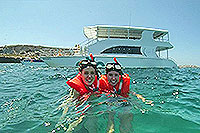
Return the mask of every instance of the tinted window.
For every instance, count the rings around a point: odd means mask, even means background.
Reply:
[[[107,49],[100,53],[108,53],[123,54],[138,54],[142,55],[141,50],[140,52],[141,47],[129,46],[115,46],[117,47],[112,47]]]

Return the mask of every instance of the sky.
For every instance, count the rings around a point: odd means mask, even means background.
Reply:
[[[170,35],[170,41],[174,47],[173,49],[169,50],[169,56],[179,65],[196,65],[200,66],[200,44],[199,46],[200,38],[200,0],[0,0],[0,46],[3,46],[7,44],[30,44],[46,46],[67,47],[71,47],[87,39],[86,38],[83,33],[83,27],[100,24],[107,25],[125,26],[126,25],[164,29],[169,31]]]

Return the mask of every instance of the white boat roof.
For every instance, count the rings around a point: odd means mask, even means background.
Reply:
[[[128,39],[129,36],[129,39],[141,39],[142,35],[142,32],[146,30],[147,31],[156,31],[153,34],[153,38],[155,39],[160,38],[168,34],[168,31],[166,30],[150,28],[140,27],[125,26],[121,26],[103,25],[97,25],[93,26],[90,26],[84,27],[84,33],[86,37],[90,39],[101,38],[115,38],[124,39]]]

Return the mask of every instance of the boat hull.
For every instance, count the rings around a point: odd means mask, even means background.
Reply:
[[[136,57],[127,57],[119,56],[121,57],[116,57],[119,62],[121,63],[124,68],[177,68],[177,66],[173,61],[168,59],[154,58]],[[85,59],[85,57],[83,56],[62,56],[60,57],[41,57],[41,58],[48,66],[55,67],[77,67],[78,64],[80,60]],[[103,66],[103,63],[105,66],[105,63],[109,62],[113,62],[113,57],[99,56],[95,56],[96,61]]]

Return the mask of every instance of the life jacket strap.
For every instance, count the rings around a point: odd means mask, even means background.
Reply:
[[[121,76],[119,88],[118,92],[114,86],[113,88],[116,94],[120,95],[121,93],[122,86],[123,82],[123,77]]]
[[[99,90],[99,80],[97,78],[97,88],[94,90],[97,91]]]
[[[84,84],[86,89],[91,90],[94,92],[99,90],[99,80],[97,80],[97,87],[96,89],[93,83],[92,86],[93,87],[88,87]]]

